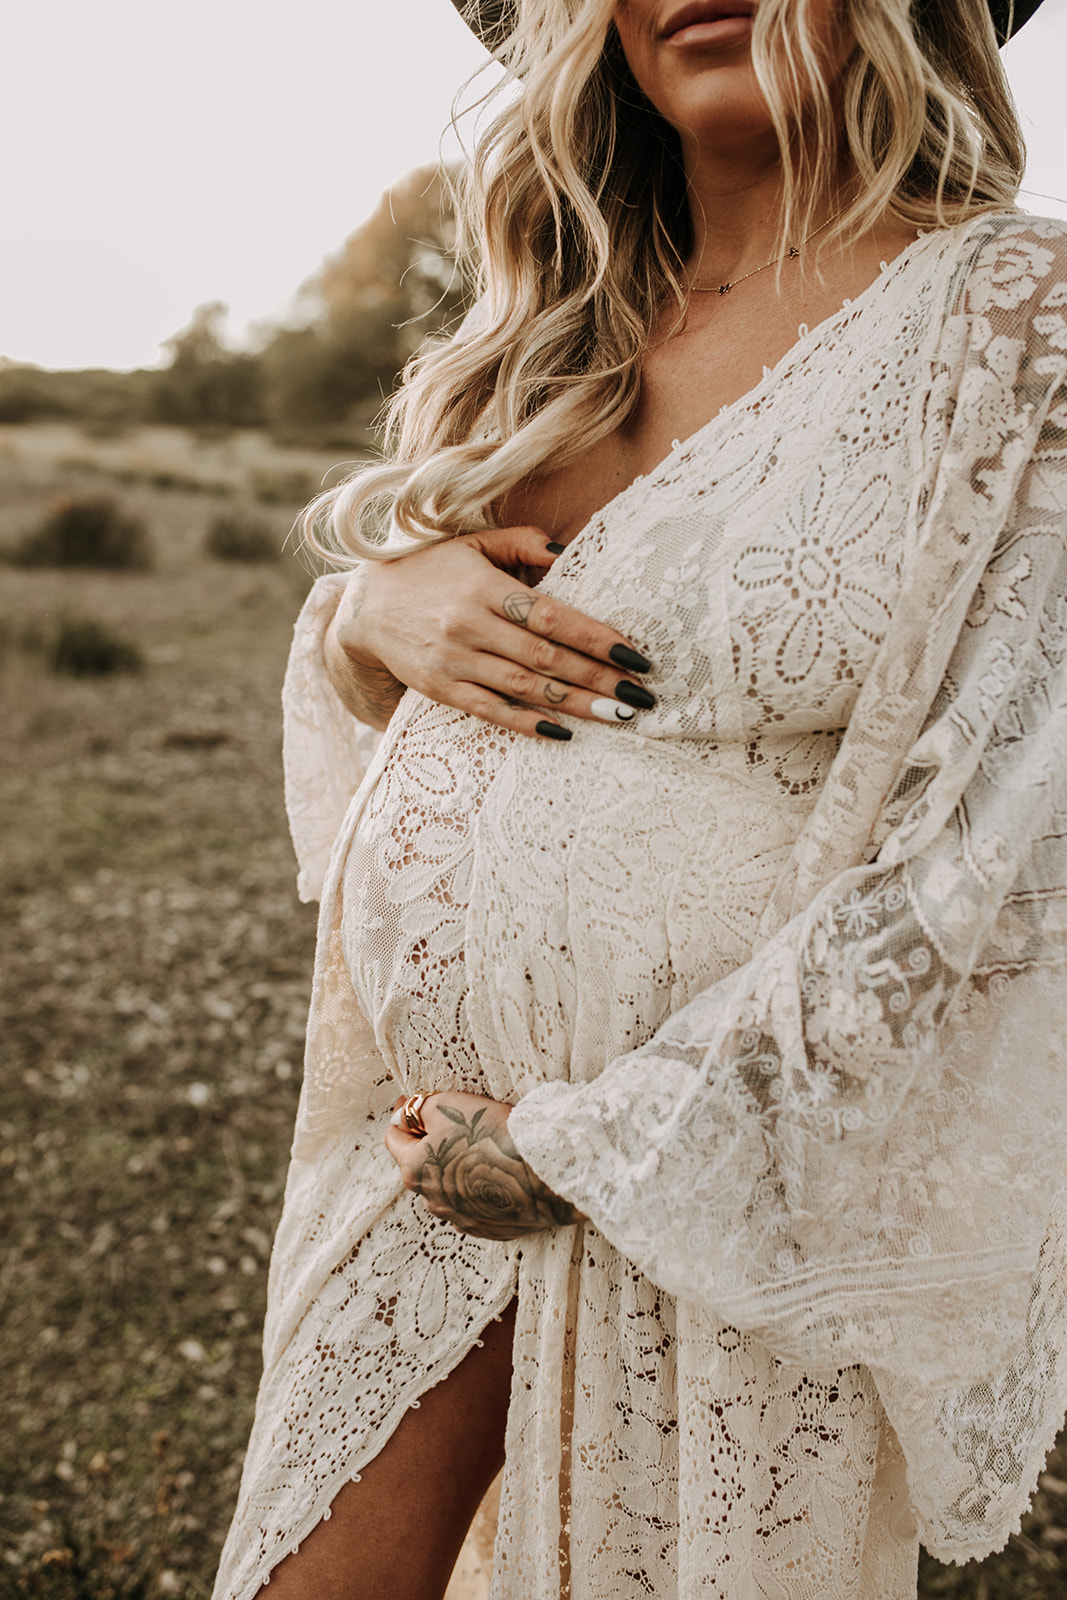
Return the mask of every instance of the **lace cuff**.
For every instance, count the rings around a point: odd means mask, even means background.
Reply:
[[[336,693],[327,675],[323,655],[323,639],[336,611],[349,575],[341,573],[320,577],[312,587],[297,620],[282,692],[283,720],[283,756],[287,815],[298,862],[298,895],[304,902],[319,899],[332,846],[346,811],[377,748],[381,735],[352,716]]]

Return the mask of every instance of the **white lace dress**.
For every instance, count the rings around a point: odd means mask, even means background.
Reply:
[[[1067,1272],[1061,1234],[1067,833],[1067,239],[1062,225],[1002,216],[915,241],[859,299],[808,334],[765,380],[607,505],[558,560],[543,587],[619,628],[652,658],[657,707],[619,728],[576,722],[570,744],[518,740],[408,692],[378,748],[331,695],[318,648],[339,591],[322,579],[298,624],[286,695],[288,798],[308,895],[325,872],[304,1092],[271,1277],[264,1378],[237,1512],[218,1578],[218,1600],[248,1600],[381,1447],[408,1407],[452,1369],[517,1293],[516,1359],[492,1594],[499,1600],[901,1600],[914,1595],[917,1540],[960,1560],[999,1545],[1016,1522],[1064,1409]],[[514,1138],[533,1168],[593,1222],[506,1246],[464,1238],[411,1202],[381,1141],[398,1091],[472,1089],[514,1103]]]

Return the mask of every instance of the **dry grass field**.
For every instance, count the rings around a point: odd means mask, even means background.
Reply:
[[[204,534],[219,510],[242,507],[263,520],[281,547],[305,479],[317,484],[324,462],[279,457],[255,440],[198,445],[179,436],[86,441],[69,429],[0,429],[0,550],[12,548],[58,498],[111,492],[148,527],[156,559],[148,571],[106,572],[0,567],[0,1211],[0,1595],[38,1600],[204,1600],[233,1501],[259,1368],[258,1330],[296,1100],[315,911],[297,902],[281,797],[278,696],[292,620],[309,578],[293,555],[249,564],[209,559]],[[921,1593],[981,1600],[1052,1600],[1067,1595],[1067,1449],[1054,1453],[1032,1516],[1001,1558],[960,1570],[924,1563]],[[58,629],[88,619],[137,648],[142,670],[77,677],[50,666]],[[485,1532],[468,1550],[452,1598],[485,1594]]]

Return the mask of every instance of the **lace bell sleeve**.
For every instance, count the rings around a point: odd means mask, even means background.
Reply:
[[[952,418],[952,472],[968,437],[972,473],[946,508],[993,503],[994,457],[1007,508],[963,599],[945,674],[884,797],[873,847],[822,885],[741,968],[685,1005],[645,1044],[586,1085],[551,1083],[535,1087],[510,1114],[513,1140],[536,1174],[572,1203],[657,1285],[754,1334],[784,1358],[810,1365],[863,1363],[912,1382],[947,1384],[993,1371],[1023,1340],[1040,1253],[1063,1180],[1067,1050],[1067,420],[1067,283],[1034,283],[1028,303],[1001,325],[1044,323],[1040,337],[1014,341],[969,321],[974,381],[961,387]],[[935,527],[935,536],[965,552],[978,523]],[[991,410],[1010,367],[1011,411]]]
[[[350,574],[332,573],[316,580],[297,619],[283,687],[283,761],[287,815],[298,863],[298,895],[304,902],[320,899],[333,843],[350,802],[367,771],[383,735],[353,716],[338,697],[327,675],[323,655],[324,640]],[[453,336],[459,341],[479,331],[489,316],[485,297],[475,300]]]
[[[349,576],[340,572],[317,579],[298,616],[283,686],[283,761],[287,815],[298,863],[298,894],[303,902],[319,899],[334,840],[349,804],[361,782],[380,741],[380,733],[353,717],[334,690],[325,669],[323,642]]]

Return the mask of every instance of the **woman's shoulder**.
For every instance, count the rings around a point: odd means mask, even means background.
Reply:
[[[1067,219],[1038,216],[1019,211],[988,212],[948,230],[947,253],[955,268],[953,301],[970,315],[1017,312],[1030,305],[1036,308],[1067,306]]]

